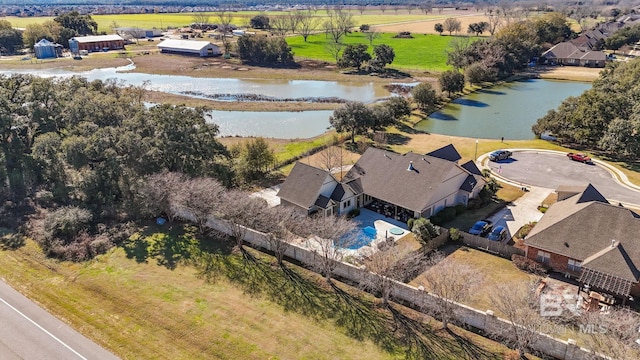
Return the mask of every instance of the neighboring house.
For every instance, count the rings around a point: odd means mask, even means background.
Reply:
[[[39,59],[53,58],[62,57],[62,52],[63,46],[59,44],[54,43],[46,39],[43,39],[34,44],[34,50],[36,58]]]
[[[570,41],[557,44],[542,54],[547,63],[554,65],[567,65],[593,67],[604,67],[607,59],[607,57],[605,53],[601,51],[590,50],[588,46],[581,47]]]
[[[321,212],[325,215],[336,215],[345,214],[354,209],[371,205],[373,209],[402,221],[406,221],[409,217],[430,217],[446,207],[461,204],[466,205],[470,199],[476,197],[486,182],[472,160],[460,166],[457,162],[461,157],[451,144],[445,147],[424,155],[415,153],[399,154],[370,147],[339,182],[330,172],[298,162],[282,185],[278,195],[281,199],[281,205],[294,206],[304,213],[309,214]]]
[[[81,51],[96,52],[100,51],[124,49],[125,40],[120,35],[98,35],[96,36],[84,36],[74,37],[69,40],[69,46],[72,53],[76,54]]]
[[[196,55],[201,57],[216,56],[221,54],[220,48],[218,46],[207,41],[180,40],[172,39],[167,39],[157,45],[161,50],[162,53],[169,53],[187,55]]]
[[[558,202],[551,206],[525,239],[527,257],[548,265],[554,270],[575,278],[583,285],[589,285],[590,289],[607,293],[625,301],[629,295],[640,296],[640,237],[640,215],[626,208],[610,204],[591,184],[580,187],[561,187],[557,188]]]

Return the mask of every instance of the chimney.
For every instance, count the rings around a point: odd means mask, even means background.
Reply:
[[[413,161],[410,161],[410,163],[407,169],[407,171],[411,171],[415,170],[413,166]]]

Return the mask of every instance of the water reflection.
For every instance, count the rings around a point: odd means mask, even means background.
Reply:
[[[425,120],[418,123],[415,127],[419,130],[431,133],[478,138],[498,139],[502,138],[515,140],[533,138],[532,125],[550,110],[558,107],[562,101],[570,96],[577,96],[592,86],[588,83],[533,79],[531,80],[507,83],[488,89],[481,90],[450,103],[441,110],[432,114]]]

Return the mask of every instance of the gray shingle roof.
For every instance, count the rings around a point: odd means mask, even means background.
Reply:
[[[470,175],[467,171],[452,161],[428,155],[422,155],[415,153],[409,153],[402,155],[369,147],[343,179],[343,181],[351,185],[353,181],[357,181],[352,188],[362,188],[364,193],[387,202],[401,206],[411,210],[421,212],[433,201],[432,197],[442,182],[453,172]],[[412,170],[408,170],[411,164]]]
[[[582,261],[585,269],[628,280],[633,279],[637,282],[640,277],[638,270],[640,263],[640,220],[638,214],[628,209],[610,204],[604,198],[593,186],[587,185],[582,192],[574,195],[551,206],[539,222],[528,235],[525,241],[526,245]],[[610,247],[613,239],[618,243],[614,248]]]
[[[309,209],[317,202],[320,190],[327,176],[331,176],[327,170],[320,169],[297,161],[286,180],[282,185],[280,190],[277,195],[280,198],[297,205]]]

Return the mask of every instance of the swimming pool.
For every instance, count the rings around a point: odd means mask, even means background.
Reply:
[[[355,250],[367,245],[371,243],[376,237],[377,232],[376,229],[370,226],[366,226],[366,227],[356,230],[356,234],[349,238],[353,238],[352,240],[350,239],[349,244],[345,244],[344,248],[349,249]]]

